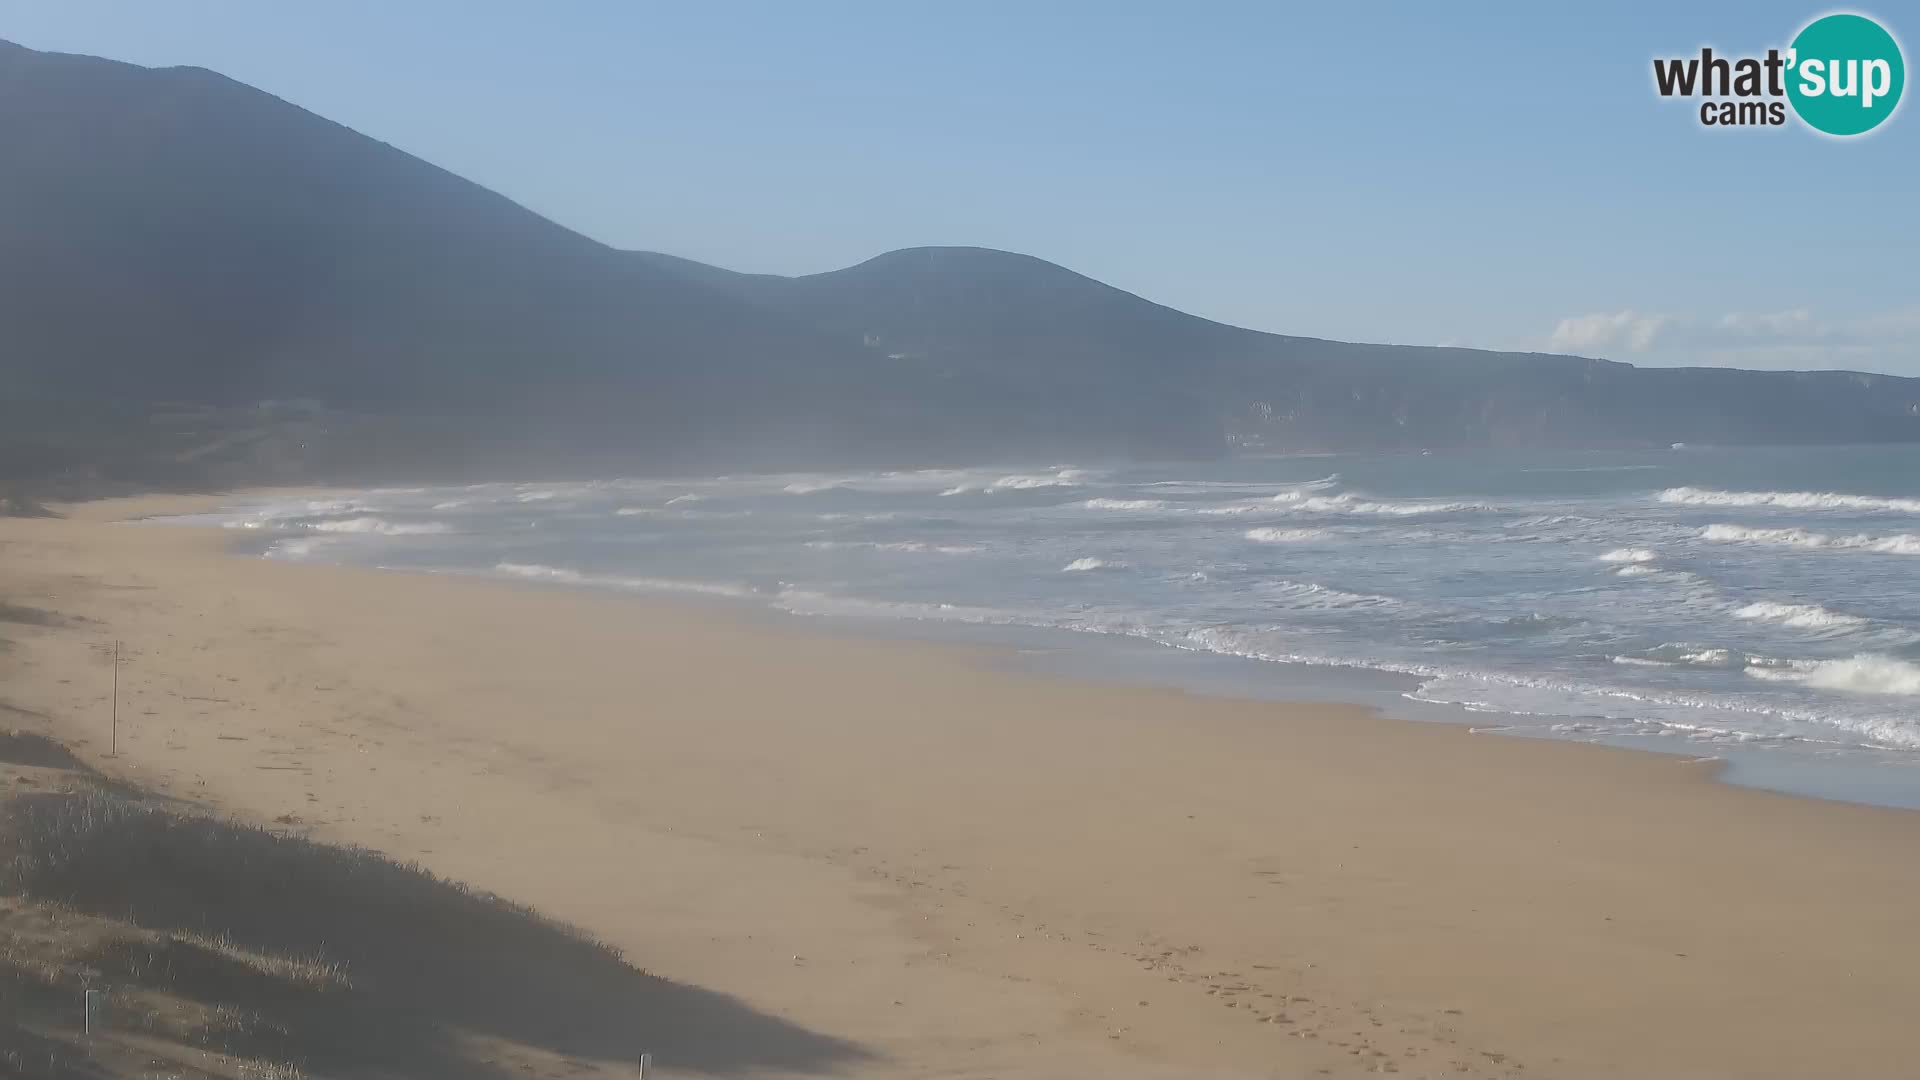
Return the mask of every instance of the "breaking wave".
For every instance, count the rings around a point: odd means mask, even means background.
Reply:
[[[1717,542],[1818,549],[1849,550],[1893,554],[1920,555],[1920,535],[1903,533],[1884,536],[1875,536],[1863,534],[1833,535],[1796,528],[1753,528],[1730,524],[1714,524],[1706,527],[1700,534],[1702,539]]]
[[[890,542],[817,540],[805,542],[805,547],[818,550],[852,549],[912,553],[930,553],[950,555],[974,554],[984,550],[983,545],[969,544],[944,544],[915,541],[902,541]]]
[[[1753,657],[1734,649],[1686,643],[1666,643],[1641,653],[1610,656],[1611,662],[1621,665],[1671,667],[1695,667],[1719,670],[1739,670],[1754,664],[1772,665],[1772,661],[1762,657]]]
[[[1350,493],[1312,494],[1303,490],[1290,490],[1274,495],[1270,501],[1279,509],[1315,513],[1364,514],[1402,516],[1483,511],[1493,508],[1479,503],[1375,500],[1364,499]]]
[[[1854,616],[1833,612],[1818,606],[1762,601],[1748,604],[1737,609],[1732,613],[1737,618],[1769,622],[1800,629],[1840,632],[1855,630],[1867,626],[1867,620]]]
[[[1404,674],[1366,684],[1503,716],[1498,725],[1584,739],[1661,735],[1720,745],[1920,750],[1920,631],[1907,555],[1920,555],[1920,492],[1868,482],[1874,471],[1718,473],[1699,470],[1645,481],[1511,484],[1499,474],[1450,471],[1413,482],[1398,469],[1356,462],[1351,489],[1337,476],[1293,482],[1316,464],[1238,462],[1219,471],[1026,463],[898,472],[816,472],[474,485],[413,492],[327,491],[246,499],[208,521],[255,529],[243,546],[274,558],[366,562],[638,595],[739,598],[784,612],[1013,625],[1134,637],[1181,649]],[[751,513],[752,530],[706,519]],[[1809,490],[1744,491],[1742,485]]]
[[[1867,694],[1903,696],[1920,696],[1920,665],[1895,658],[1871,654],[1858,654],[1850,658],[1812,661],[1796,661],[1783,666],[1750,666],[1745,669],[1747,675],[1773,682],[1788,682],[1824,689]]]
[[[943,496],[949,496],[973,493],[992,494],[1007,491],[1014,491],[1077,487],[1082,485],[1088,474],[1085,470],[1074,468],[1062,468],[1050,474],[1018,474],[1006,475],[986,484],[976,481],[964,481],[939,492]]]
[[[1250,529],[1245,534],[1245,538],[1256,543],[1271,544],[1281,544],[1307,542],[1323,538],[1327,535],[1326,530],[1309,528],[1275,528],[1268,527]]]
[[[1809,510],[1842,510],[1920,514],[1920,499],[1861,495],[1829,492],[1730,491],[1684,487],[1667,488],[1656,496],[1661,503],[1683,505],[1744,507],[1773,507]]]
[[[1658,558],[1658,554],[1650,549],[1642,548],[1618,548],[1604,553],[1598,557],[1598,561],[1609,563],[1620,563],[1641,564],[1653,562]]]

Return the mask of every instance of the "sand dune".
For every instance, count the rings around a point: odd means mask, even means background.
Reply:
[[[786,621],[545,587],[272,563],[226,556],[214,531],[109,524],[179,500],[90,504],[63,520],[0,520],[0,600],[22,616],[0,621],[0,724],[56,732],[100,768],[178,797],[419,862],[589,930],[653,973],[741,1004],[785,1034],[746,1059],[770,1070],[870,1076],[1287,1075],[1381,1071],[1499,1075],[1892,1075],[1911,1069],[1910,1004],[1920,996],[1910,908],[1920,889],[1920,816],[1723,787],[1688,761],[1385,720],[1354,708],[1231,701],[1006,673],[982,650],[827,636]],[[646,1026],[599,1018],[587,1045],[604,1075],[629,1075]],[[108,671],[100,645],[123,639],[121,757],[105,761]],[[692,1018],[662,1071],[712,1070]]]

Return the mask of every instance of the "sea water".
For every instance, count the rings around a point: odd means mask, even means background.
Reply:
[[[1242,457],[1202,464],[1025,463],[976,468],[472,485],[236,500],[215,515],[266,557],[466,573],[570,587],[727,598],[793,615],[966,628],[972,637],[1053,632],[1148,646],[1170,681],[1204,681],[1230,657],[1232,693],[1268,670],[1280,689],[1302,669],[1386,675],[1409,701],[1466,707],[1478,725],[1534,735],[1662,747],[1703,755],[1747,754],[1753,776],[1821,775],[1820,793],[1920,803],[1920,714],[1920,447],[1680,448],[1655,451]]]

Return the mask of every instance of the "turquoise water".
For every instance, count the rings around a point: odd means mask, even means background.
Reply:
[[[891,620],[986,634],[1028,628],[1151,642],[1164,657],[1237,658],[1235,681],[1284,663],[1320,670],[1382,673],[1409,702],[1462,705],[1483,725],[1549,737],[1659,745],[1691,753],[1778,751],[1790,762],[1895,766],[1920,763],[1920,447],[1667,450],[1605,453],[1272,457],[1177,465],[1028,464],[965,469],[382,489],[315,499],[242,501],[216,515],[224,524],[252,529],[265,556],[473,573],[586,588],[725,597],[796,615]]]

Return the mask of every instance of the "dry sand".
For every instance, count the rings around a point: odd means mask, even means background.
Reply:
[[[71,508],[68,520],[0,520],[0,618],[0,724],[53,731],[111,773],[231,812],[385,850],[584,925],[657,974],[739,1000],[704,1029],[662,1033],[634,1018],[634,1052],[652,1040],[679,1048],[663,1071],[755,1063],[775,1071],[891,1076],[1444,1074],[1897,1075],[1920,1069],[1912,1012],[1920,1002],[1914,911],[1920,899],[1920,816],[1725,787],[1683,759],[1472,734],[1461,728],[1384,720],[1357,708],[1236,701],[1013,674],[989,666],[982,650],[812,634],[804,623],[533,586],[276,563],[224,555],[219,531],[110,524],[116,518],[186,507],[182,500],[126,500]],[[121,756],[106,761],[109,671],[102,645],[123,639]]]

